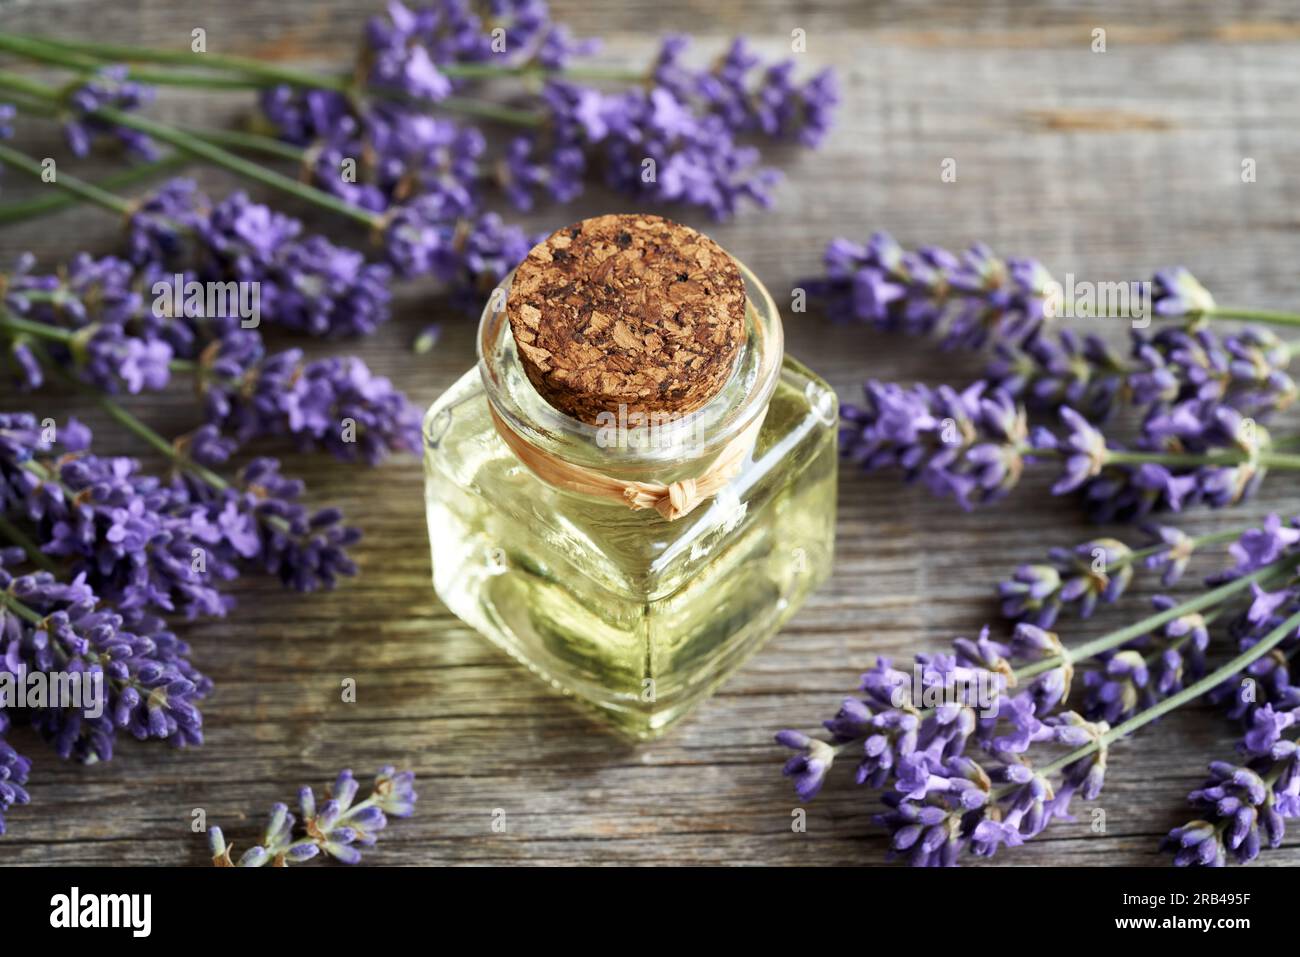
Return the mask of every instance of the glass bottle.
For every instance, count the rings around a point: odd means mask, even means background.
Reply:
[[[780,314],[765,287],[740,263],[747,298],[745,336],[729,379],[702,407],[670,423],[622,423],[611,432],[560,412],[539,395],[523,369],[504,307],[512,276],[492,294],[480,320],[477,364],[431,405],[424,419],[426,502],[436,592],[455,614],[557,689],[595,708],[625,734],[639,739],[656,736],[689,711],[778,630],[830,572],[835,522],[837,401],[827,383],[784,353]],[[500,435],[493,413],[520,439],[544,454],[612,476],[666,482],[697,474],[760,416],[757,438],[735,477],[713,497],[678,519],[550,485],[520,460]]]

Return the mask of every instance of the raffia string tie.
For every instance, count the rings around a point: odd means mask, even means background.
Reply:
[[[569,491],[623,503],[633,510],[655,509],[665,520],[674,521],[689,513],[723,489],[739,472],[754,446],[765,415],[757,414],[753,422],[728,443],[712,463],[699,475],[669,483],[624,480],[587,468],[570,463],[535,446],[517,433],[502,419],[494,408],[489,405],[494,425],[501,438],[521,462],[546,483]]]

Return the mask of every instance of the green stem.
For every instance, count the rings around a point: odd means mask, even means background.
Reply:
[[[1239,465],[1252,461],[1252,455],[1241,451],[1229,450],[1207,453],[1166,453],[1129,450],[1107,449],[1105,464],[1157,464],[1177,467],[1215,465]],[[1283,469],[1300,469],[1300,455],[1273,451],[1261,451],[1253,460],[1262,466]]]
[[[70,192],[59,192],[0,205],[0,226],[23,221],[59,211],[75,204],[80,197]],[[179,154],[172,154],[155,161],[137,165],[122,172],[106,178],[96,185],[99,189],[108,192],[129,188],[182,167],[189,162],[188,158]]]
[[[1147,724],[1197,698],[1238,674],[1267,654],[1300,627],[1300,612],[1296,612],[1252,647],[1201,679],[1104,733],[1096,740],[1040,768],[1038,773],[1047,776],[1128,736]],[[1002,795],[994,791],[995,798]]]
[[[333,195],[246,159],[221,147],[169,126],[144,117],[109,108],[102,108],[94,114],[117,125],[134,129],[202,159],[256,182],[344,216],[374,229],[381,229],[384,223],[383,217],[353,205]],[[4,78],[0,74],[0,85]]]
[[[300,163],[306,158],[306,150],[275,138],[256,133],[244,131],[188,127],[181,127],[181,131],[217,146],[260,153]]]
[[[39,625],[44,621],[43,617],[16,598],[6,590],[0,590],[0,602],[9,608],[20,617],[32,624]]]
[[[313,74],[269,64],[250,58],[209,53],[159,50],[87,41],[58,40],[0,33],[0,49],[30,58],[80,69],[86,68],[86,55],[100,62],[145,62],[237,72],[278,83],[325,88],[345,93],[350,91],[345,78]],[[76,53],[85,54],[80,57],[70,55]]]
[[[137,115],[106,107],[95,111],[93,115],[116,125],[137,130],[190,154],[264,185],[342,215],[376,229],[383,227],[383,217],[352,205],[328,193],[250,161],[221,147],[165,124]],[[53,105],[59,102],[58,92],[40,83],[6,72],[0,72],[0,88],[13,89],[42,98]],[[108,196],[113,196],[91,186],[95,192]],[[14,152],[17,157],[28,160],[24,155]],[[118,196],[112,199],[126,205]]]
[[[326,86],[332,83],[346,84],[346,76],[329,77],[324,84],[316,74],[247,57],[171,50],[8,34],[0,34],[0,48],[31,57],[51,56],[56,51],[77,52],[104,62],[151,63],[231,71],[298,86]],[[632,83],[646,82],[647,72],[600,66],[569,67],[559,70],[534,65],[496,66],[483,63],[443,63],[436,68],[446,76],[467,79],[490,79],[500,77],[559,77]]]
[[[26,154],[0,142],[0,164],[20,171],[42,182],[46,182],[67,194],[93,203],[113,212],[128,216],[134,211],[132,203],[113,193],[65,172],[57,171],[51,180],[45,180],[46,169],[41,163]],[[0,86],[4,78],[0,77]]]
[[[214,489],[220,491],[229,488],[229,483],[216,473],[181,454],[176,447],[117,402],[95,389],[65,377],[69,383],[88,396],[113,419],[161,453],[178,466],[191,472]]]
[[[1210,318],[1243,320],[1259,322],[1270,324],[1290,326],[1300,326],[1300,314],[1281,311],[1230,306],[1217,306],[1211,310],[1207,311],[1204,315]]]
[[[1135,639],[1184,615],[1205,610],[1246,589],[1252,584],[1277,572],[1288,560],[1283,559],[1269,565],[1125,627],[1069,649],[1062,654],[1052,656],[1015,670],[1017,682],[1044,673],[1062,665],[1075,663]]]
[[[0,33],[0,48],[36,60],[82,70],[91,69],[112,61],[144,61],[236,72],[239,76],[207,76],[201,73],[131,69],[128,74],[131,79],[156,85],[243,89],[264,87],[270,84],[285,84],[307,89],[324,88],[353,98],[360,93],[350,75],[334,75],[273,65],[252,58],[206,53],[138,49],[132,47],[18,36]],[[398,99],[424,109],[440,108],[515,125],[536,126],[543,121],[538,114],[490,103],[458,97],[447,97],[433,104],[413,98],[401,91],[371,86],[368,91],[387,98]],[[447,75],[456,77],[458,69],[448,64]]]
[[[32,335],[42,339],[64,343],[71,343],[76,337],[76,333],[70,330],[17,316],[0,309],[0,330],[13,333]]]

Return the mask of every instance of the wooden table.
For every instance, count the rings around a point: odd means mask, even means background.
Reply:
[[[791,833],[792,793],[771,735],[782,726],[813,727],[832,712],[873,656],[937,648],[998,618],[991,586],[1015,564],[1090,536],[1072,503],[1053,501],[1035,476],[1004,506],[969,515],[888,478],[843,470],[835,577],[777,637],[667,740],[634,748],[618,743],[459,623],[432,595],[417,461],[396,461],[373,473],[320,457],[289,456],[285,471],[306,477],[315,502],[339,504],[367,536],[357,551],[363,574],[332,593],[300,597],[252,577],[237,590],[239,608],[227,619],[181,627],[218,689],[205,706],[206,745],[188,752],[125,741],[113,762],[89,768],[60,763],[24,732],[14,739],[34,759],[31,806],[11,810],[0,863],[202,864],[206,845],[189,827],[197,807],[242,847],[256,837],[266,808],[348,765],[363,775],[387,761],[416,769],[422,797],[416,817],[393,825],[369,860],[390,864],[609,863],[875,864],[885,858],[874,798],[839,778],[808,809],[807,834]],[[846,94],[838,128],[823,151],[773,153],[788,174],[775,208],[716,226],[686,214],[753,267],[778,296],[818,267],[825,240],[886,228],[907,244],[988,242],[1003,253],[1039,256],[1056,274],[1107,280],[1146,276],[1159,266],[1185,263],[1225,301],[1293,309],[1299,302],[1300,17],[1286,0],[1131,4],[1105,0],[1084,13],[1007,3],[805,4],[638,0],[599,4],[555,3],[582,31],[603,33],[610,62],[644,63],[659,30],[691,31],[706,54],[740,30],[776,54],[796,27],[808,31],[807,66],[836,65]],[[46,0],[38,5],[0,5],[2,28],[181,48],[196,25],[208,30],[209,49],[295,62],[344,63],[370,4],[271,0],[219,5],[165,0]],[[1235,732],[1206,707],[1178,714],[1113,750],[1105,795],[1106,833],[1092,834],[1086,815],[996,860],[1024,864],[1159,864],[1158,837],[1188,816],[1183,801],[1210,759],[1230,756]],[[473,361],[473,323],[452,318],[434,286],[403,284],[395,320],[365,342],[313,348],[312,353],[355,351],[425,406]],[[978,375],[978,359],[806,315],[787,315],[788,347],[851,398],[864,377],[967,381]],[[0,262],[30,248],[49,265],[80,247],[110,251],[116,225],[100,212],[78,210],[0,233]],[[251,107],[247,98],[163,92],[156,113],[189,123],[234,121]],[[1259,498],[1230,516],[1196,510],[1184,526],[1202,531],[1297,504],[1292,479],[1276,475]],[[193,400],[180,388],[131,405],[167,435],[195,424]],[[544,229],[627,204],[594,188],[573,208],[544,210],[529,222]],[[1104,632],[1141,607],[1149,592],[1066,632],[1069,642]],[[55,396],[4,396],[4,405],[59,415],[78,406]],[[445,318],[443,343],[427,358],[408,349],[417,329]],[[145,452],[91,414],[103,450]],[[1299,831],[1263,863],[1300,864]],[[62,157],[54,131],[34,142],[30,123],[19,136]],[[339,703],[342,679],[358,681],[357,703]],[[6,198],[27,189],[16,174],[3,174]],[[219,193],[232,181],[204,170],[200,180]],[[940,182],[943,159],[957,160],[957,182]],[[1242,184],[1242,159],[1256,160],[1257,182]],[[1107,30],[1107,52],[1090,51],[1096,27]],[[492,830],[494,809],[505,810],[506,832]]]

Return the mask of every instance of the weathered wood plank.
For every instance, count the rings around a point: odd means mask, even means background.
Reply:
[[[285,470],[306,477],[314,500],[337,502],[364,531],[360,579],[329,595],[291,596],[264,582],[243,583],[231,618],[182,629],[219,689],[206,707],[206,746],[184,753],[126,742],[112,763],[90,768],[61,765],[21,734],[35,758],[32,806],[11,811],[0,863],[201,863],[204,844],[189,832],[190,810],[201,807],[243,845],[259,830],[262,811],[304,782],[324,784],[342,764],[363,773],[384,762],[411,764],[422,781],[419,814],[393,827],[373,860],[391,863],[877,863],[885,850],[868,798],[842,783],[810,805],[808,834],[790,834],[791,796],[770,734],[783,725],[813,726],[854,686],[857,671],[878,654],[912,654],[995,618],[990,586],[1010,567],[1089,533],[1068,505],[1049,501],[1043,479],[1029,479],[1012,506],[966,515],[882,477],[842,476],[837,573],[794,622],[667,741],[633,748],[615,741],[468,631],[435,600],[429,585],[417,462],[396,462],[373,474],[318,458],[291,456]],[[780,299],[817,266],[825,239],[888,228],[904,241],[960,245],[981,238],[1004,252],[1039,255],[1055,272],[1105,280],[1145,276],[1155,267],[1184,261],[1224,300],[1278,307],[1300,301],[1296,256],[1300,184],[1292,163],[1300,142],[1300,16],[1290,2],[1105,4],[1066,14],[1056,5],[940,3],[695,4],[682,0],[627,3],[555,5],[607,34],[610,61],[643,61],[664,28],[700,33],[702,54],[739,29],[775,53],[795,26],[809,30],[809,63],[840,68],[847,96],[840,126],[822,153],[781,155],[788,176],[771,213],[748,212],[724,226],[694,221],[752,266]],[[348,55],[367,6],[339,0],[226,4],[44,0],[39,4],[0,3],[0,28],[178,46],[196,25],[207,28],[212,49],[304,62],[337,62]],[[1183,800],[1209,758],[1231,754],[1233,731],[1207,709],[1192,708],[1114,750],[1105,798],[1108,833],[1092,835],[1083,817],[1005,858],[1021,864],[1158,864],[1157,837],[1183,818]],[[403,286],[396,320],[355,350],[426,404],[473,361],[472,325],[449,316],[431,285]],[[863,377],[970,379],[979,369],[973,359],[801,315],[787,315],[788,346],[850,397]],[[0,233],[0,263],[29,248],[50,263],[77,247],[111,249],[115,224],[98,213],[78,211]],[[157,110],[190,123],[235,120],[248,103],[236,95],[206,100],[168,90]],[[1186,524],[1199,530],[1297,505],[1293,480],[1276,475],[1259,499],[1233,516],[1189,513]],[[180,388],[132,404],[165,433],[193,426],[194,404]],[[571,208],[544,210],[529,221],[541,229],[627,204],[595,189]],[[431,318],[447,318],[442,345],[429,357],[411,355],[409,340]],[[28,403],[57,416],[78,407],[64,398],[2,396],[4,408]],[[1123,619],[1110,610],[1068,634],[1082,640]],[[1300,864],[1300,838],[1263,859],[1266,864]],[[23,142],[58,151],[56,134],[21,128]],[[343,706],[336,691],[343,676],[358,680],[359,703]],[[1109,53],[1088,52],[1092,27],[1108,29]],[[938,164],[955,157],[959,181],[941,184]],[[1257,160],[1258,182],[1240,182],[1242,158]],[[507,833],[490,830],[493,808],[506,810]],[[5,173],[0,188],[7,198],[26,188]],[[203,183],[222,191],[231,181],[203,171]],[[146,451],[124,437],[121,452]],[[313,346],[317,354],[353,346]]]

